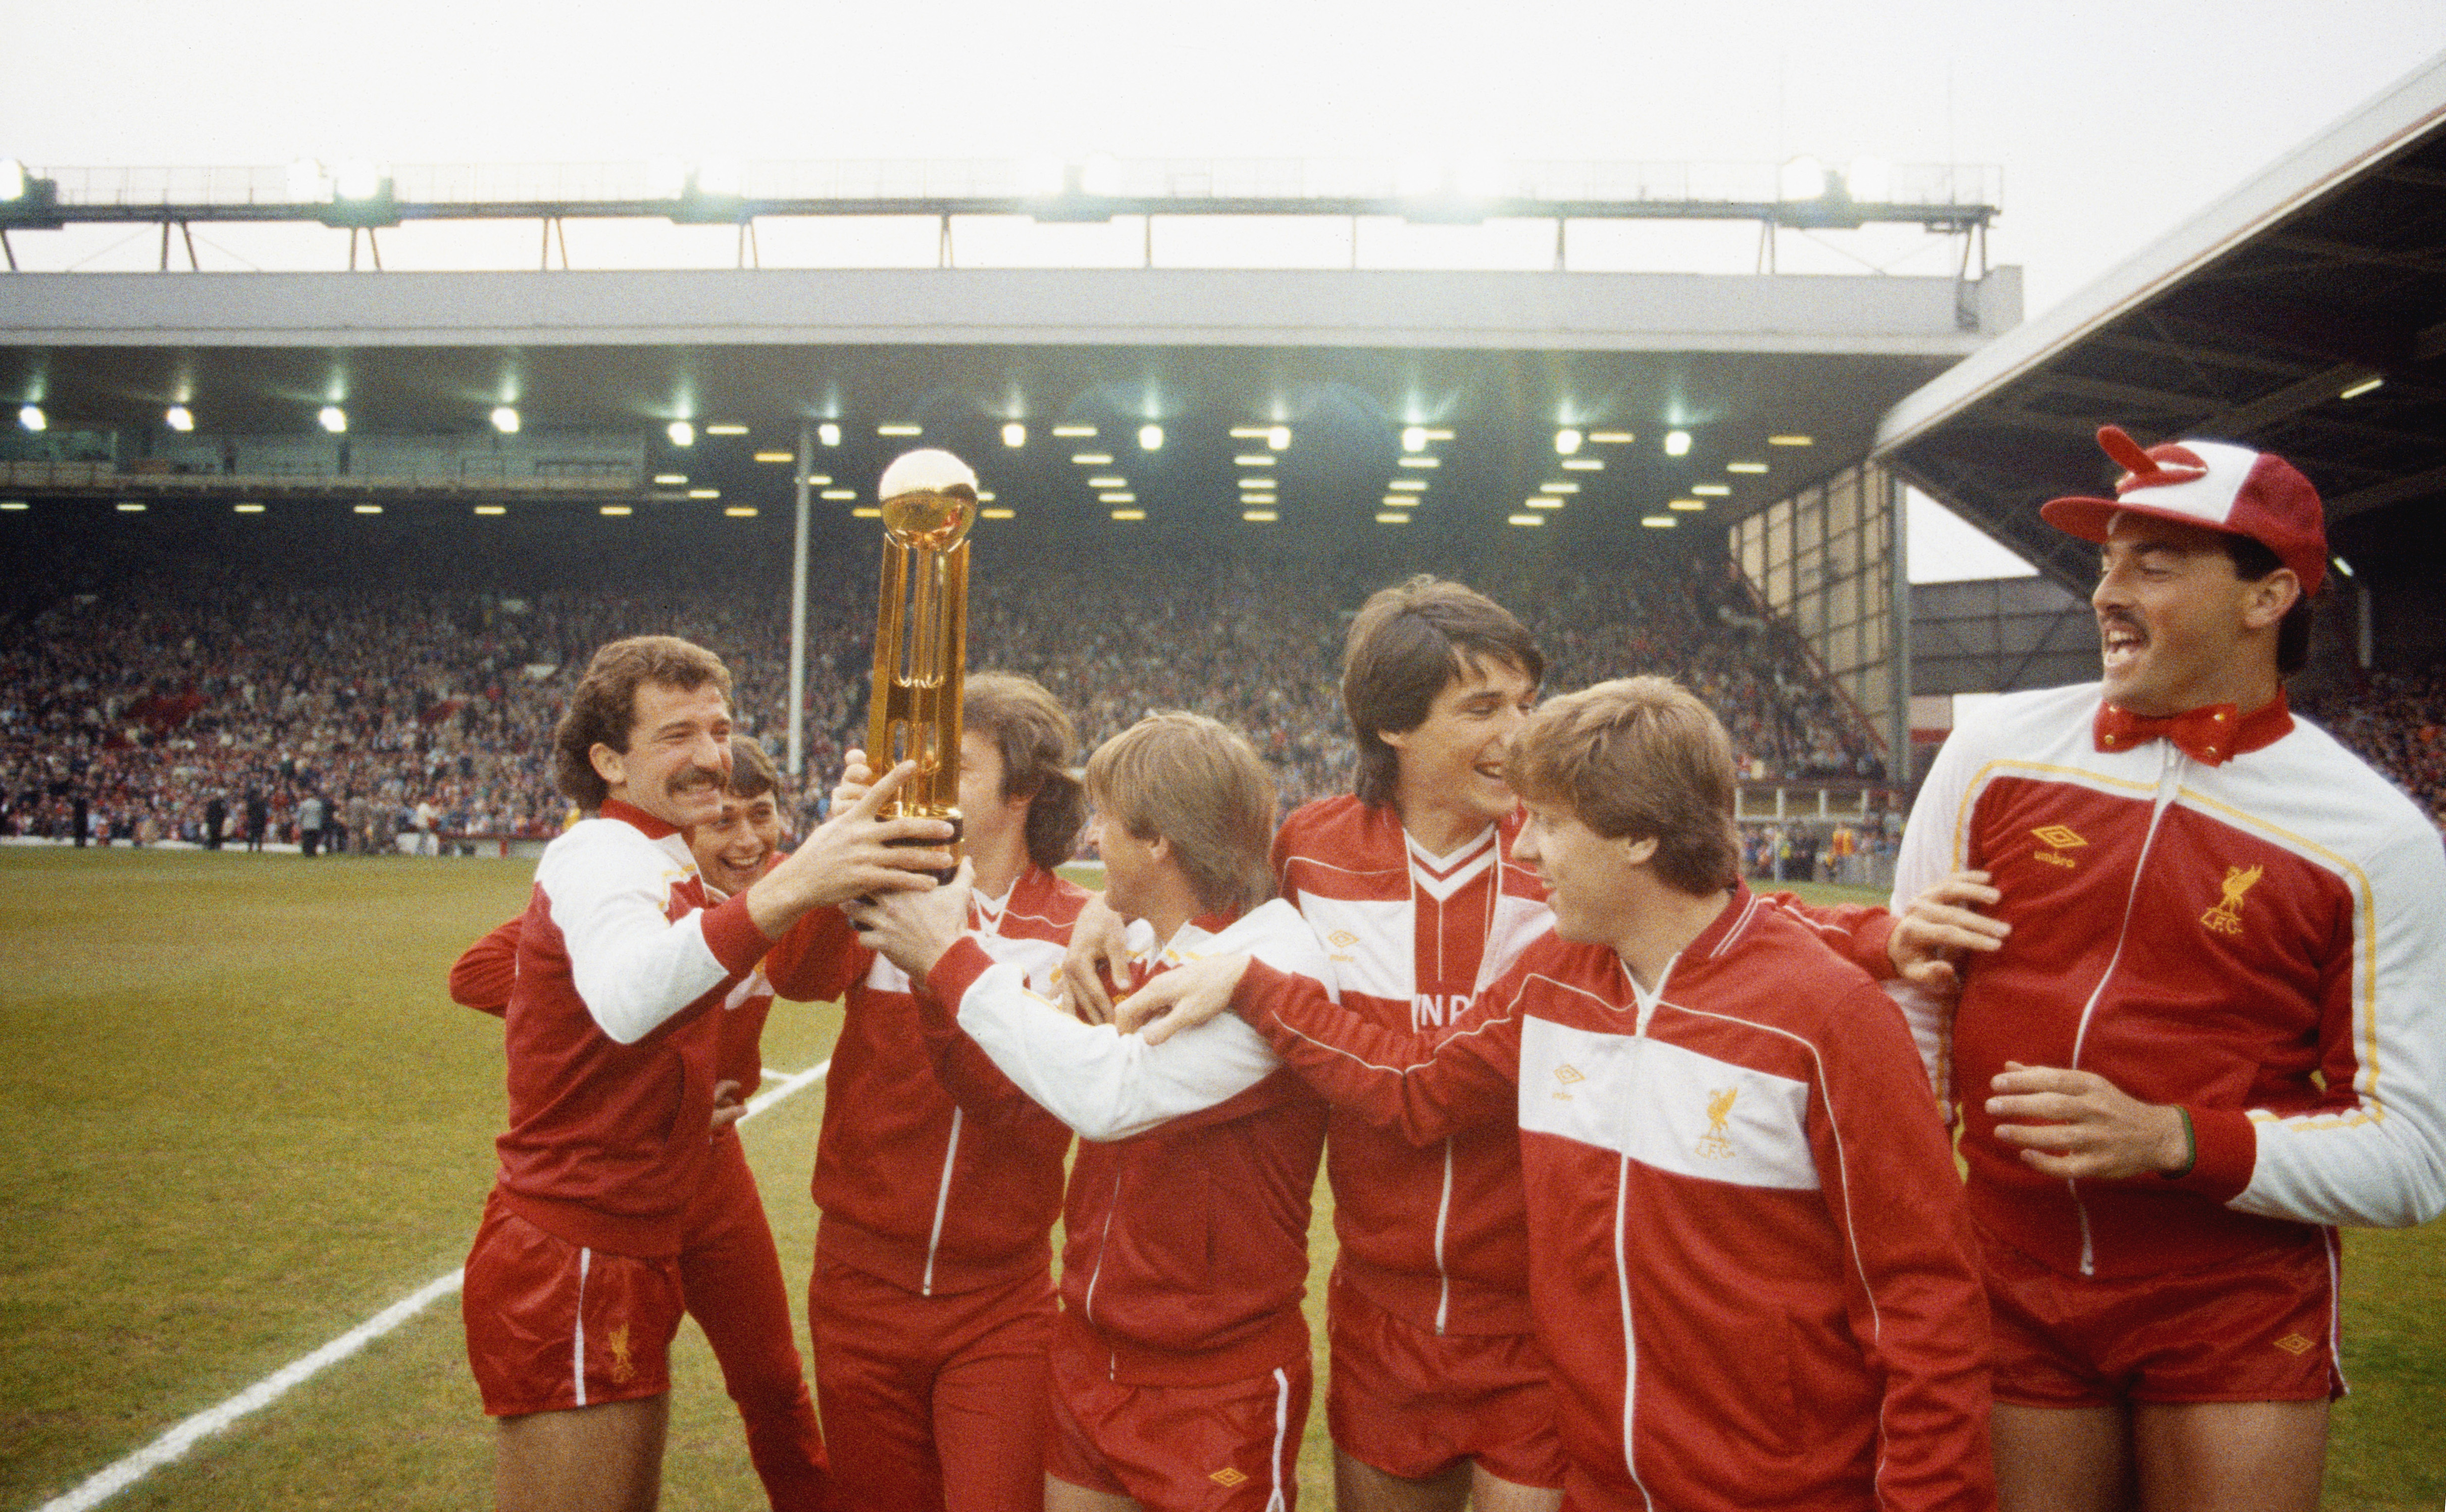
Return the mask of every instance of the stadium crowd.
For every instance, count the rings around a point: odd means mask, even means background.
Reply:
[[[0,833],[71,837],[80,820],[99,842],[204,842],[216,812],[227,841],[302,842],[300,819],[323,821],[317,841],[331,851],[386,850],[443,834],[547,836],[560,830],[568,807],[549,782],[548,736],[578,665],[593,645],[640,629],[668,630],[712,647],[739,671],[739,726],[781,747],[787,716],[787,605],[775,593],[747,604],[703,595],[544,593],[529,598],[398,590],[362,592],[270,587],[229,569],[125,579],[113,594],[79,594],[34,614],[0,651]],[[1076,711],[1090,747],[1157,707],[1206,711],[1244,730],[1273,767],[1286,807],[1347,788],[1354,752],[1340,711],[1334,666],[1349,607],[1379,584],[1345,569],[1227,561],[1151,563],[1045,560],[1024,571],[980,576],[971,593],[969,664],[1034,675]],[[1719,713],[1751,778],[1883,777],[1869,734],[1788,633],[1760,626],[1739,582],[1587,572],[1556,584],[1519,570],[1482,584],[1497,600],[1517,605],[1549,658],[1550,692],[1651,670],[1678,677]],[[2375,673],[2364,688],[2305,701],[2305,709],[2446,822],[2446,675]],[[811,768],[827,773],[863,737],[875,597],[870,561],[847,568],[848,588],[810,600],[807,727]]]
[[[638,630],[670,631],[713,648],[739,671],[739,726],[782,745],[787,696],[787,607],[773,594],[751,606],[706,597],[549,593],[528,598],[405,591],[361,592],[273,588],[225,569],[122,580],[111,594],[81,594],[43,608],[0,653],[0,832],[69,837],[80,820],[97,841],[210,840],[216,812],[225,839],[302,842],[301,820],[322,819],[318,842],[331,850],[388,849],[412,833],[550,835],[567,812],[548,777],[548,736],[579,663],[594,644]],[[1195,708],[1243,728],[1274,768],[1286,805],[1345,789],[1354,754],[1340,713],[1334,667],[1348,608],[1379,584],[1345,570],[1241,562],[1108,563],[1068,560],[985,578],[971,590],[969,664],[1028,672],[1074,707],[1091,746],[1155,708]],[[1487,588],[1519,606],[1548,651],[1550,690],[1647,670],[1679,675],[1724,717],[1753,776],[1877,775],[1871,739],[1797,649],[1712,599],[1706,586],[1591,573],[1554,588],[1522,579]],[[821,773],[863,738],[874,601],[870,564],[844,571],[853,587],[809,603],[809,762]]]
[[[2303,709],[2346,746],[2406,792],[2442,829],[2446,829],[2446,671],[2435,667],[2413,673],[2372,672],[2363,685],[2343,692],[2304,700]]]

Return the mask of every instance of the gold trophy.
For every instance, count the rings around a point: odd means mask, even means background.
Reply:
[[[901,456],[884,471],[878,489],[887,538],[882,552],[867,766],[879,776],[905,759],[915,759],[918,768],[884,811],[886,816],[911,815],[945,819],[954,827],[950,848],[957,861],[961,816],[957,804],[962,726],[968,541],[978,510],[975,474],[950,453],[928,448]]]

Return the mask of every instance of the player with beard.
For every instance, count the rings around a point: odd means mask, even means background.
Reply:
[[[718,904],[709,898],[686,837],[688,828],[719,821],[729,770],[728,671],[713,654],[673,636],[644,636],[609,644],[593,656],[555,735],[555,776],[563,792],[590,813],[546,849],[521,925],[505,1025],[510,1127],[497,1143],[501,1167],[466,1266],[462,1306],[470,1361],[497,1431],[497,1498],[504,1509],[647,1509],[657,1503],[668,1391],[668,1349],[681,1313],[688,1204],[714,1174],[722,1007],[779,938],[815,907],[856,895],[931,887],[949,827],[920,818],[876,821],[875,811],[914,767],[908,763],[741,892]]]

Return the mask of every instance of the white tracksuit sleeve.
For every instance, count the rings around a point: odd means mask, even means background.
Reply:
[[[536,882],[550,900],[552,922],[561,932],[570,961],[573,981],[589,1013],[608,1037],[633,1044],[730,976],[705,938],[702,910],[669,920],[668,910],[671,886],[687,875],[650,841],[613,820],[581,824],[555,842],[538,866]]]

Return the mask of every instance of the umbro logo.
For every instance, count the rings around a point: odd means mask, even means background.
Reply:
[[[1209,1478],[1212,1482],[1226,1487],[1234,1487],[1243,1484],[1250,1479],[1246,1474],[1233,1467],[1227,1466],[1211,1474]]]
[[[2048,864],[2069,868],[2077,865],[2076,860],[2065,852],[2085,847],[2088,843],[2079,832],[2064,825],[2053,824],[2033,830],[2031,833],[2049,849],[2033,852],[2033,859]]]
[[[2301,1355],[2314,1347],[2313,1341],[2298,1333],[2292,1333],[2274,1341],[2276,1347],[2297,1356]]]
[[[1338,949],[1345,950],[1358,943],[1360,937],[1346,929],[1338,928],[1326,936],[1326,942]]]
[[[1565,1090],[1554,1091],[1551,1095],[1556,1100],[1571,1100],[1573,1094],[1567,1089],[1587,1079],[1585,1075],[1570,1064],[1566,1064],[1557,1068],[1552,1074]]]

